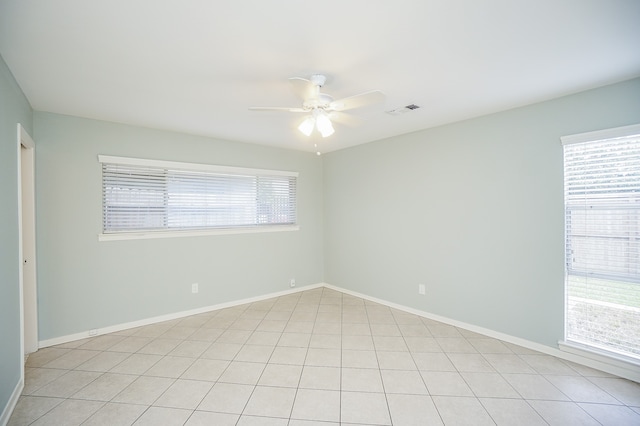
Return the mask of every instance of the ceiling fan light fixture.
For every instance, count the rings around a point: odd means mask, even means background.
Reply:
[[[330,120],[326,114],[319,114],[316,120],[316,126],[318,130],[322,135],[322,137],[328,137],[334,133],[334,129]]]
[[[298,126],[298,130],[304,134],[306,136],[310,136],[314,128],[316,120],[313,116],[309,116]]]

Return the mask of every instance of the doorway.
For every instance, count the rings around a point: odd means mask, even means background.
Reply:
[[[35,213],[35,143],[23,127],[18,123],[18,184],[19,228],[19,279],[22,316],[21,320],[23,359],[29,354],[38,350],[37,290],[36,269],[36,236]]]

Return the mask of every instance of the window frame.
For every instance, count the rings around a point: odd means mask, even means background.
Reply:
[[[98,241],[105,241],[145,239],[202,236],[240,234],[270,232],[297,231],[300,229],[297,220],[297,182],[299,172],[264,169],[260,169],[218,165],[169,161],[104,155],[98,155],[98,162],[101,167],[101,218],[102,231],[98,235]],[[103,164],[111,164],[125,166],[157,168],[162,169],[182,170],[192,172],[203,172],[222,175],[252,176],[258,178],[262,176],[281,177],[293,177],[296,181],[294,214],[295,224],[241,225],[232,225],[220,227],[208,227],[189,229],[153,229],[125,230],[105,232],[104,177],[102,170]]]
[[[621,274],[611,273],[586,273],[580,269],[572,270],[567,259],[568,251],[572,247],[567,234],[568,229],[567,220],[566,176],[564,176],[563,215],[564,248],[563,252],[565,269],[563,286],[565,298],[564,303],[564,340],[558,342],[560,350],[593,359],[602,362],[613,363],[617,366],[626,369],[630,365],[636,366],[640,365],[640,357],[632,355],[628,352],[622,352],[613,347],[609,347],[592,342],[572,339],[569,335],[569,291],[568,276],[581,276],[593,279],[622,280],[621,282],[638,283],[637,276],[634,280],[632,276],[625,277]],[[611,139],[632,137],[640,134],[640,124],[626,126],[560,137],[563,148],[563,169],[566,169],[565,151],[564,146],[574,144],[603,142]],[[605,211],[604,205],[600,208]]]

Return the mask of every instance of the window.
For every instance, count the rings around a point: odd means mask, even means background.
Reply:
[[[564,148],[565,249],[566,341],[640,360],[640,125],[561,138]]]
[[[115,235],[159,236],[167,236],[165,231],[180,235],[190,232],[232,231],[236,232],[296,229],[296,193],[297,173],[184,163],[104,156],[99,156],[99,161],[102,165],[103,201],[103,240]]]

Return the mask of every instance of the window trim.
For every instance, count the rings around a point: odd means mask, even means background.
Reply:
[[[205,171],[221,173],[244,175],[252,175],[265,174],[275,176],[285,176],[298,177],[300,173],[296,172],[275,170],[263,169],[246,168],[231,166],[226,166],[197,163],[180,162],[124,157],[102,155],[98,155],[98,163],[114,163],[124,165],[132,165],[144,167],[152,167],[169,168],[193,171]]]
[[[108,241],[127,240],[188,237],[219,235],[248,234],[255,233],[294,231],[299,231],[300,225],[272,225],[274,226],[262,227],[223,228],[217,229],[204,229],[184,231],[180,230],[166,231],[130,232],[108,233],[102,233],[98,234],[98,241]]]
[[[242,234],[273,232],[298,231],[301,227],[297,224],[292,224],[261,226],[250,226],[218,228],[163,230],[147,230],[100,233],[98,235],[98,241],[109,241],[166,238]],[[98,162],[101,164],[105,163],[138,166],[143,167],[154,167],[193,171],[200,171],[224,174],[241,175],[262,175],[296,177],[300,176],[298,172],[277,170],[248,168],[197,163],[178,162],[170,161],[103,155],[98,155]]]
[[[635,134],[640,133],[640,123],[632,125],[608,129],[606,129],[565,136],[561,136],[561,145],[565,145],[579,143],[590,142],[598,140],[611,139],[613,138],[624,137]]]
[[[606,348],[598,345],[594,345],[569,339],[567,327],[568,317],[567,307],[566,258],[562,261],[565,263],[564,291],[563,324],[563,340],[558,341],[558,347],[561,351],[607,363],[622,368],[629,369],[633,369],[640,365],[640,360],[636,357],[630,356],[625,353],[619,352],[612,348]],[[605,129],[559,137],[562,146],[573,144],[592,142],[609,139],[628,137],[633,135],[640,134],[640,124],[634,124],[625,126]],[[563,219],[564,245],[563,256],[566,256],[566,243],[567,239],[566,230],[566,202],[563,195]]]

